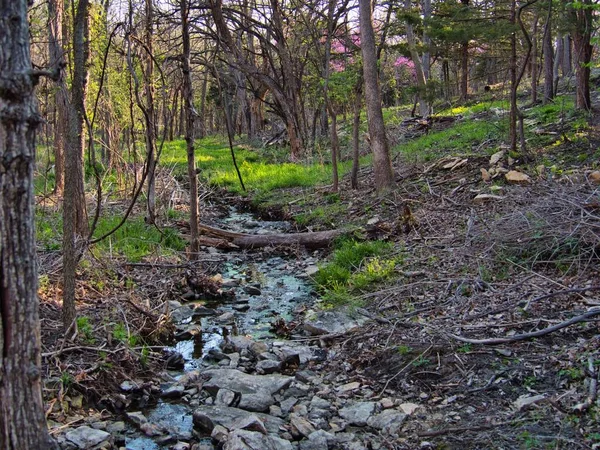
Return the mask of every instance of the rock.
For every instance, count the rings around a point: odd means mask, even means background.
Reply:
[[[311,277],[315,275],[319,270],[319,267],[315,265],[311,265],[307,267],[306,266],[305,272],[304,272],[306,276]]]
[[[171,450],[190,450],[190,444],[185,442],[178,441],[178,442],[174,444],[171,448]]]
[[[258,296],[262,294],[261,289],[253,285],[248,285],[244,287],[244,292],[251,296]]]
[[[410,416],[411,415],[420,407],[420,405],[412,403],[403,403],[399,405],[399,407],[405,414]]]
[[[146,423],[142,423],[139,428],[146,435],[151,437],[154,436],[159,436],[163,434],[163,431],[158,425],[147,422]]]
[[[111,437],[110,433],[92,428],[87,426],[82,426],[66,433],[65,437],[67,440],[75,445],[80,449],[88,449],[98,445],[107,440]]]
[[[185,365],[185,360],[182,354],[178,352],[173,352],[167,357],[166,364],[166,368],[169,370],[183,370],[183,369]]]
[[[505,174],[505,177],[508,182],[515,183],[529,183],[530,181],[530,177],[526,174],[515,170],[511,170]]]
[[[194,325],[186,329],[175,334],[174,338],[178,341],[194,339],[197,336],[201,334],[201,327],[197,325]]]
[[[143,424],[148,422],[148,420],[144,415],[143,413],[138,411],[139,412],[127,412],[126,415],[127,418],[138,427],[142,425]]]
[[[243,418],[253,415],[260,419],[269,433],[277,433],[279,429],[285,423],[279,418],[265,414],[257,413],[253,414],[238,408],[219,406],[210,406],[204,405],[195,410],[193,414],[193,424],[202,431],[210,434],[216,425],[220,425],[230,430],[235,426],[235,424]]]
[[[358,382],[352,382],[336,387],[336,391],[341,394],[349,392],[360,388],[360,383]]]
[[[249,310],[250,309],[250,305],[248,304],[240,304],[236,305],[233,305],[232,308],[237,311],[240,312],[245,312]]]
[[[278,361],[268,360],[262,360],[257,363],[256,366],[257,373],[262,374],[270,374],[281,371],[282,363]]]
[[[331,408],[331,402],[322,398],[318,396],[314,396],[311,400],[310,403],[310,407],[312,408],[316,408],[320,409],[327,410]]]
[[[526,407],[539,402],[546,398],[545,394],[538,395],[532,396],[523,395],[518,398],[514,403],[515,408],[519,411],[526,408]]]
[[[306,331],[313,335],[332,334],[340,333],[348,331],[361,325],[368,319],[362,316],[360,319],[354,319],[344,312],[340,310],[335,311],[319,311],[315,313],[313,317],[305,319],[303,326]]]
[[[314,426],[306,419],[295,414],[290,414],[290,422],[292,435],[296,438],[307,437],[312,433],[316,431]]]
[[[241,397],[239,393],[234,392],[228,389],[221,389],[216,393],[214,404],[224,406],[234,406],[235,401],[239,402],[240,397]]]
[[[256,415],[252,414],[239,419],[231,426],[231,430],[242,429],[250,431],[254,431],[259,432],[266,435],[268,432],[265,426],[261,420],[260,420]]]
[[[386,398],[381,399],[379,403],[382,408],[384,409],[388,409],[393,407],[394,405],[394,401],[391,399],[386,397]]]
[[[181,323],[193,317],[194,311],[190,306],[184,305],[186,306],[180,306],[175,308],[171,310],[171,318],[174,323]]]
[[[499,201],[504,199],[504,197],[496,195],[490,194],[486,194],[482,193],[473,198],[473,203],[476,204],[480,205],[493,200]]]
[[[296,350],[292,348],[285,347],[280,350],[279,355],[282,362],[284,368],[298,368],[301,363],[301,358],[300,353]]]
[[[497,164],[505,155],[505,151],[503,150],[502,150],[495,153],[490,157],[489,164],[492,166]]]
[[[225,312],[214,319],[217,323],[224,324],[230,324],[234,322],[235,320],[235,314],[232,312]]]
[[[310,370],[302,370],[304,371],[299,371],[295,373],[295,378],[299,381],[300,381],[304,383],[309,383],[316,378],[316,373]]]
[[[234,432],[230,433],[223,447],[223,450],[293,450],[293,446],[290,442],[275,436],[261,434],[261,433],[244,430],[235,430]]]
[[[200,373],[198,370],[195,370],[187,372],[183,375],[177,380],[178,384],[180,384],[186,387],[195,386],[200,383]]]
[[[248,349],[249,347],[254,341],[250,338],[246,336],[231,336],[229,339],[236,352],[240,352],[245,349]]]
[[[204,389],[215,396],[219,389],[228,389],[241,394],[240,408],[259,412],[268,411],[268,409],[274,402],[272,395],[281,390],[288,387],[294,378],[280,375],[250,375],[235,369],[212,369],[204,372],[204,374],[212,378],[204,384]]]
[[[251,343],[248,349],[255,355],[259,355],[268,352],[268,345],[263,342],[255,342]]]
[[[388,409],[378,414],[370,417],[367,421],[367,425],[378,430],[381,430],[385,434],[397,434],[407,415],[396,410]]]
[[[323,430],[317,430],[312,433],[308,436],[308,440],[304,440],[300,442],[299,447],[300,450],[328,450],[329,446],[329,443],[334,444],[335,442],[335,437],[334,435]]]
[[[484,182],[488,182],[491,181],[492,177],[492,175],[484,168],[480,168],[481,175],[482,179]]]
[[[591,183],[596,184],[600,184],[600,171],[596,170],[595,170],[588,175],[588,179]]]
[[[124,380],[120,385],[120,389],[125,392],[129,392],[135,389],[139,388],[139,386],[135,383],[132,382],[128,380]]]
[[[381,220],[379,216],[375,216],[373,217],[367,221],[367,225],[372,226],[378,224]]]
[[[193,312],[193,316],[196,317],[202,317],[213,316],[217,314],[217,311],[214,309],[206,307],[202,305],[198,305],[194,308]]]
[[[179,384],[174,384],[176,385],[171,386],[164,391],[162,392],[161,396],[164,398],[172,399],[181,397],[183,395],[185,388],[183,385]]]
[[[125,422],[121,421],[117,422],[111,423],[107,425],[106,431],[110,433],[120,433],[124,431],[126,427],[126,426]]]
[[[211,438],[216,441],[220,443],[226,441],[229,434],[229,431],[224,427],[220,425],[216,425],[213,429],[211,433]]]
[[[368,420],[374,412],[375,408],[375,402],[359,402],[347,407],[343,408],[339,410],[339,415],[347,421],[350,425],[361,426],[365,426]]]
[[[294,406],[298,401],[298,399],[294,397],[290,397],[280,402],[280,405],[282,412],[286,414],[290,412]]]

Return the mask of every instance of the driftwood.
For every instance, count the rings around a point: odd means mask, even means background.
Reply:
[[[200,223],[199,228],[203,234],[200,238],[200,244],[220,248],[242,248],[246,249],[270,246],[282,246],[299,245],[311,248],[320,248],[329,246],[334,239],[343,233],[339,230],[332,230],[316,232],[296,233],[285,233],[258,235],[233,232],[212,227]]]

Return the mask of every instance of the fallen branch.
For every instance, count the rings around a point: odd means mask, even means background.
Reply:
[[[592,356],[588,356],[588,369],[590,381],[589,391],[589,395],[585,401],[581,403],[576,405],[573,409],[574,412],[582,413],[588,410],[592,406],[595,401],[597,397],[598,378],[600,377],[600,371],[598,371],[594,365],[594,360]]]
[[[590,318],[600,314],[600,308],[594,308],[583,314],[578,316],[577,316],[553,326],[544,329],[529,333],[520,334],[508,337],[501,338],[479,339],[472,339],[459,336],[450,333],[449,336],[459,341],[472,344],[495,345],[530,339],[543,336],[577,323],[585,321]]]
[[[474,431],[481,431],[495,428],[507,425],[513,424],[513,420],[504,422],[476,426],[456,427],[452,427],[439,430],[435,430],[416,433],[420,437],[434,437],[449,434]]]
[[[280,233],[264,235],[259,235],[239,233],[220,229],[206,225],[200,223],[199,228],[206,236],[201,237],[201,244],[209,245],[214,244],[215,247],[232,246],[244,249],[283,245],[300,245],[312,248],[328,247],[334,239],[344,232],[340,230],[332,230],[316,232],[298,233]]]

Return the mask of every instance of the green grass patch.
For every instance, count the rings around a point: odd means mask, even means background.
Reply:
[[[317,289],[321,294],[325,306],[332,307],[354,302],[355,296],[368,287],[372,285],[391,278],[394,273],[396,266],[402,262],[402,255],[393,255],[393,244],[381,241],[372,241],[360,242],[353,240],[343,239],[337,243],[330,262],[320,267],[314,278]]]

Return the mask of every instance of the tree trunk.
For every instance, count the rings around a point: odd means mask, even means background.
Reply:
[[[156,128],[153,79],[154,77],[154,62],[152,58],[153,50],[153,17],[154,11],[153,0],[145,0],[146,15],[145,20],[145,44],[146,48],[145,86],[146,107],[145,120],[145,124],[146,128],[145,132],[148,170],[147,177],[147,213],[146,222],[150,224],[154,224],[156,220],[156,208],[155,175],[157,162],[156,159]]]
[[[40,349],[40,330],[38,309],[36,256],[34,234],[34,202],[33,179],[35,159],[35,130],[41,122],[34,93],[34,87],[37,80],[32,74],[27,13],[28,2],[24,0],[0,0],[0,62],[2,69],[0,80],[0,159],[2,166],[0,173],[0,448],[14,450],[45,449],[56,448],[46,428],[41,390]]]
[[[509,66],[510,88],[510,100],[509,123],[509,145],[511,151],[515,152],[517,147],[517,95],[517,63],[516,40],[516,32],[513,31],[510,36],[510,57]],[[514,27],[516,23],[516,0],[511,0],[510,19],[510,24]]]
[[[89,0],[80,0],[77,5],[73,27],[73,78],[71,88],[71,98],[69,112],[68,144],[65,150],[65,186],[63,210],[63,325],[65,330],[74,333],[76,328],[75,324],[76,310],[75,306],[76,272],[78,262],[84,247],[83,241],[88,229],[84,189],[83,158],[84,141],[83,125],[85,114],[85,102],[88,72],[87,68],[89,56]]]
[[[568,34],[564,36],[564,52],[562,68],[562,72],[564,77],[568,77],[572,75],[572,51],[571,53],[572,45],[572,37]]]
[[[431,39],[424,28],[422,37],[424,49],[422,59],[424,77],[426,83],[429,82],[431,74],[431,52],[430,54]],[[425,28],[431,17],[431,0],[423,0],[422,5],[423,17]]]
[[[425,117],[429,115],[429,106],[426,100],[426,79],[423,65],[417,50],[415,37],[413,27],[409,20],[406,23],[406,33],[408,46],[415,69],[416,79],[417,82],[420,116]],[[411,12],[411,0],[405,0],[405,4],[404,6],[407,13]]]
[[[559,69],[562,65],[564,54],[564,47],[563,49],[564,42],[562,34],[558,33],[556,40],[556,54],[554,59],[553,68],[554,92],[556,95],[558,91],[559,75]]]
[[[468,98],[468,61],[469,59],[468,54],[469,44],[468,40],[461,43],[461,75],[460,94],[461,100],[466,101]],[[469,7],[469,0],[461,0],[461,3],[465,9]]]
[[[386,190],[392,188],[395,184],[389,149],[385,129],[382,110],[377,65],[374,33],[373,29],[371,4],[370,0],[359,0],[360,31],[363,62],[363,69],[365,84],[365,91],[368,125],[373,156],[373,168],[375,180],[375,186],[378,191]]]
[[[50,68],[57,74],[57,84],[54,93],[56,116],[54,135],[54,152],[55,180],[54,193],[59,197],[63,195],[64,189],[64,170],[65,158],[64,153],[65,141],[68,130],[67,126],[68,116],[68,96],[66,82],[65,60],[63,40],[63,0],[48,0],[48,27]]]
[[[359,79],[355,88],[355,100],[354,109],[353,128],[352,137],[353,159],[351,178],[351,185],[352,189],[358,189],[358,176],[360,157],[359,151],[360,145],[359,137],[360,127],[360,120],[362,100],[362,88],[363,80]]]
[[[329,114],[331,117],[331,154],[332,176],[332,189],[334,193],[338,191],[339,178],[338,171],[338,155],[340,146],[339,145],[339,141],[337,129],[337,117],[336,112],[328,100],[329,108]]]
[[[590,63],[593,51],[593,47],[591,44],[591,39],[593,27],[592,0],[583,0],[580,8],[574,9],[571,5],[572,11],[572,16],[575,26],[572,33],[575,62],[576,86],[576,100],[575,105],[577,109],[589,111],[591,108],[590,85]]]
[[[554,52],[552,44],[552,32],[551,28],[552,10],[552,2],[549,1],[547,21],[546,22],[544,30],[543,42],[544,64],[544,98],[543,103],[546,104],[554,99],[554,83],[553,60]]]
[[[183,98],[185,103],[186,121],[185,137],[187,150],[188,176],[188,180],[190,185],[190,225],[191,237],[189,257],[190,260],[197,260],[199,249],[199,219],[198,188],[195,157],[194,146],[194,129],[195,113],[193,105],[193,92],[190,63],[190,56],[191,52],[189,26],[189,5],[187,0],[181,0],[180,5],[182,30],[183,50],[182,60],[183,84]]]
[[[531,102],[534,106],[538,100],[538,30],[539,14],[536,10],[533,22],[532,41],[531,64]]]

